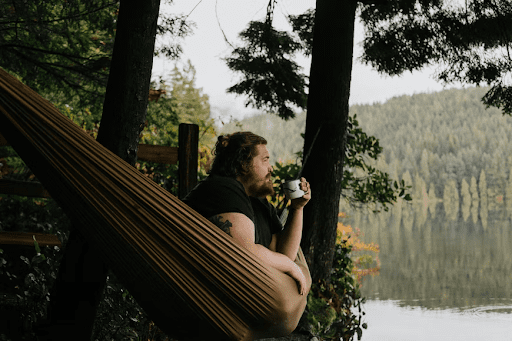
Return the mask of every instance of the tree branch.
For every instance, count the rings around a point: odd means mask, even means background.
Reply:
[[[89,58],[80,56],[81,55],[72,55],[61,52],[54,51],[37,48],[34,47],[15,44],[3,44],[5,45],[0,45],[0,48],[15,48],[33,51],[51,55],[55,55],[64,57],[69,58],[74,58],[84,60],[89,60]]]
[[[93,10],[90,10],[70,16],[51,20],[43,21],[37,21],[37,25],[51,23],[60,21],[77,19],[87,15],[95,13],[112,6],[117,5],[117,2],[112,2],[97,8]],[[9,24],[23,24],[28,22],[24,20],[17,20],[15,21],[3,21],[5,22],[0,21],[0,25]]]
[[[25,60],[35,65],[43,70],[48,74],[54,77],[58,81],[62,84],[67,86],[72,89],[80,91],[91,94],[95,94],[95,92],[87,90],[80,85],[74,82],[69,81],[67,77],[57,72],[55,68],[50,66],[53,64],[40,62],[39,60],[31,58],[27,55],[14,50],[13,52],[21,59]],[[81,75],[94,81],[94,79],[92,79],[86,74],[78,73]]]

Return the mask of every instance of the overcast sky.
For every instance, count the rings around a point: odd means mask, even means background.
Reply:
[[[181,59],[183,61],[190,59],[196,70],[196,87],[202,88],[204,93],[209,94],[213,117],[219,117],[222,109],[239,119],[254,113],[255,109],[244,107],[245,97],[227,94],[226,89],[237,82],[238,77],[228,69],[222,58],[229,56],[232,49],[225,40],[221,28],[229,42],[234,45],[239,44],[238,33],[244,29],[250,20],[260,20],[265,17],[268,0],[175,0],[172,6],[162,4],[161,12],[190,14],[188,19],[196,23],[193,35],[186,38],[182,45],[184,52]],[[358,60],[362,50],[360,46],[364,33],[362,25],[356,22],[355,35],[354,58],[350,100],[350,104],[370,104],[376,102],[383,102],[398,95],[440,91],[444,89],[442,85],[432,78],[435,67],[399,77],[391,77],[380,75],[369,66],[361,64]],[[285,15],[302,13],[315,5],[315,0],[279,0],[275,13],[274,24],[278,29],[289,29],[285,19]],[[175,63],[155,57],[152,76],[168,75]],[[309,76],[310,59],[301,57],[297,60]]]

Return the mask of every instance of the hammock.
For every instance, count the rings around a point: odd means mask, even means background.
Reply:
[[[74,221],[82,234],[101,249],[103,259],[160,329],[170,336],[180,339],[245,340],[286,335],[295,328],[306,304],[306,295],[300,296],[295,282],[291,277],[263,264],[259,259],[235,243],[222,231],[104,147],[55,109],[53,105],[0,68],[0,131],[64,210]],[[298,263],[309,276],[303,254],[299,252]]]

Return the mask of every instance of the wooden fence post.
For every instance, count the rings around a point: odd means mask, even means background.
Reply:
[[[178,197],[182,199],[197,185],[198,156],[198,149],[199,127],[195,124],[185,124],[183,123],[179,125],[179,139],[178,162],[179,178]]]

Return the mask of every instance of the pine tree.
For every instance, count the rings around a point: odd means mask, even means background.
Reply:
[[[432,217],[435,217],[435,213],[436,213],[435,209],[438,201],[438,199],[435,192],[436,192],[435,187],[433,183],[430,183],[429,187],[428,196],[428,207]]]
[[[463,179],[461,185],[461,191],[462,203],[463,207],[470,207],[472,199],[469,186],[466,180],[467,179]]]
[[[487,193],[487,188],[486,175],[484,170],[482,169],[480,174],[479,181],[479,187],[480,199],[481,205],[487,207],[488,196]]]
[[[417,172],[414,177],[413,198],[414,202],[417,203],[421,203],[424,198],[424,191],[426,196],[426,186],[425,182],[422,178]]]
[[[402,160],[402,164],[403,168],[404,169],[410,172],[414,171],[417,167],[417,161],[416,163],[415,153],[413,149],[409,143],[406,143],[404,156],[403,156]]]
[[[70,1],[48,0],[46,1],[0,1],[0,64],[5,70],[18,76],[26,84],[60,108],[67,104],[76,114],[87,109],[95,124],[100,122],[107,82],[112,64],[114,40],[119,32],[118,28],[120,1],[100,0],[90,1],[76,0]],[[179,44],[182,38],[190,33],[190,23],[185,20],[189,17],[161,13],[157,22],[157,35],[167,35],[166,43],[152,48],[152,55],[159,53],[171,59],[177,58],[182,50]],[[131,47],[131,53],[138,53],[145,46],[139,45]],[[134,76],[133,72],[124,71],[126,78]],[[135,69],[140,70],[143,66],[137,65]],[[122,89],[122,84],[118,83],[117,87]]]
[[[425,181],[428,182],[430,181],[430,176],[429,161],[428,163],[429,157],[427,149],[423,149],[420,162],[419,171]]]
[[[200,131],[200,144],[213,146],[215,141],[216,133],[214,126],[214,121],[211,117],[209,98],[208,94],[203,94],[202,88],[196,88],[196,70],[189,59],[181,71],[176,64],[171,73],[170,92],[166,97],[170,99],[173,111],[177,116],[179,123],[185,123],[198,124]]]
[[[196,78],[196,72],[195,68],[191,63],[189,59],[181,71],[176,64],[171,73],[171,90],[169,96],[175,103],[175,109],[180,123],[187,123],[198,124],[202,121],[206,121],[210,119],[210,108],[208,95],[202,93],[202,89],[195,86]]]
[[[469,188],[469,186],[465,178],[462,181],[461,185],[461,189],[462,205],[461,207],[463,219],[466,222],[470,214],[471,202],[472,200]]]
[[[455,180],[451,179],[445,184],[443,195],[443,203],[447,217],[451,220],[455,220],[456,219],[459,207],[459,195],[457,189]]]

